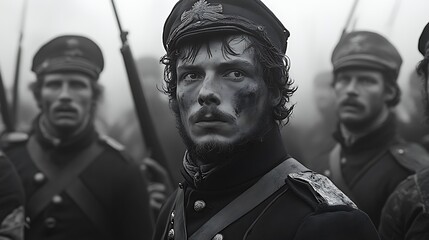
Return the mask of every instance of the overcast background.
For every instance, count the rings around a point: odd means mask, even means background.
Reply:
[[[54,37],[63,34],[81,34],[89,37],[99,44],[103,51],[105,59],[105,69],[101,76],[101,83],[105,85],[106,95],[101,111],[110,125],[121,117],[121,111],[132,106],[126,75],[119,49],[120,39],[110,0],[28,0],[24,31],[22,62],[20,74],[20,92],[21,102],[32,102],[32,97],[28,91],[28,83],[34,79],[34,75],[30,72],[31,58],[42,44]],[[314,113],[312,80],[318,72],[331,70],[330,55],[339,38],[354,0],[265,0],[264,3],[270,7],[291,33],[287,54],[291,60],[291,75],[299,89],[292,101],[296,103],[292,124],[309,125],[318,117]],[[399,80],[404,92],[407,92],[407,80],[420,58],[417,48],[417,41],[421,31],[429,19],[429,0],[360,0],[352,22],[355,30],[371,30],[379,32],[391,40],[401,53],[404,61]],[[130,32],[129,39],[135,58],[150,56],[159,59],[164,53],[161,40],[163,24],[176,0],[116,0],[123,27]],[[14,71],[21,16],[24,0],[0,0],[0,69],[7,88],[11,88]]]

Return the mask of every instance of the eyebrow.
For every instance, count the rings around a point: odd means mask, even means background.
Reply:
[[[257,67],[255,64],[249,61],[240,59],[236,59],[225,62],[223,62],[217,65],[218,67],[223,68],[229,68],[234,67],[238,65],[244,66],[245,68],[249,68],[253,69]],[[198,69],[200,65],[196,64],[191,64],[184,62],[184,63],[177,67],[177,71],[194,70]]]

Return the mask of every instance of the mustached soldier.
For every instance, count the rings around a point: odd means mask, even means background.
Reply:
[[[27,198],[26,209],[28,224],[25,234],[27,239],[78,239],[82,240],[109,239],[148,239],[152,234],[152,227],[145,184],[138,168],[131,163],[123,154],[121,147],[108,138],[101,137],[94,127],[94,116],[98,100],[102,92],[98,80],[104,65],[101,49],[91,40],[83,36],[67,35],[57,37],[44,44],[37,52],[33,59],[32,71],[36,74],[37,80],[30,86],[40,110],[40,114],[35,119],[28,140],[12,143],[5,151],[15,166],[22,181]]]

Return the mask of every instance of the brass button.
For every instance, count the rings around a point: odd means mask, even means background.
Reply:
[[[174,229],[170,229],[168,233],[168,239],[170,240],[174,239],[174,234],[175,236],[174,231]]]
[[[37,183],[42,183],[45,179],[45,175],[43,173],[39,172],[35,174],[34,177],[34,181]]]
[[[346,164],[347,163],[347,159],[345,158],[341,158],[341,164]]]
[[[197,213],[198,212],[202,210],[206,207],[206,203],[202,200],[198,200],[196,201],[195,201],[194,205],[194,209]]]
[[[217,234],[211,239],[216,240],[223,240],[223,235],[221,234]]]
[[[52,202],[55,204],[59,204],[62,203],[63,200],[61,196],[60,195],[56,195],[52,198]]]
[[[401,155],[405,153],[404,149],[399,149],[397,150],[398,154],[400,154]]]
[[[44,222],[45,226],[50,229],[51,229],[55,228],[56,224],[57,223],[55,218],[51,217],[47,218],[46,218]]]

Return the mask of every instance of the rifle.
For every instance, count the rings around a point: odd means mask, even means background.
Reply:
[[[6,92],[4,87],[3,80],[1,73],[0,71],[0,107],[1,115],[3,122],[5,126],[5,131],[8,132],[13,132],[14,130],[14,126],[10,118],[9,109],[8,103],[6,97]]]
[[[23,30],[24,28],[25,20],[27,5],[27,1],[24,1],[23,6],[22,13],[21,17],[20,32],[18,43],[18,48],[16,58],[15,71],[13,88],[11,116],[11,120],[16,123],[17,121],[18,102],[19,100],[19,82],[20,66],[22,51]]]
[[[123,58],[134,103],[135,108],[140,127],[141,133],[151,158],[152,158],[162,165],[166,170],[169,176],[172,176],[170,171],[164,154],[162,150],[160,142],[155,131],[155,127],[151,118],[146,99],[145,99],[142,86],[131,50],[127,37],[128,32],[123,30],[120,22],[118,13],[115,5],[114,0],[111,0],[113,8],[119,29],[122,45],[120,50]]]
[[[353,4],[347,19],[344,27],[342,31],[342,33],[340,39],[346,34],[347,34],[347,29],[349,28],[352,18],[353,17],[356,10],[356,8],[358,4],[359,0],[355,0]],[[353,25],[357,24],[356,23],[356,21],[354,21]]]

